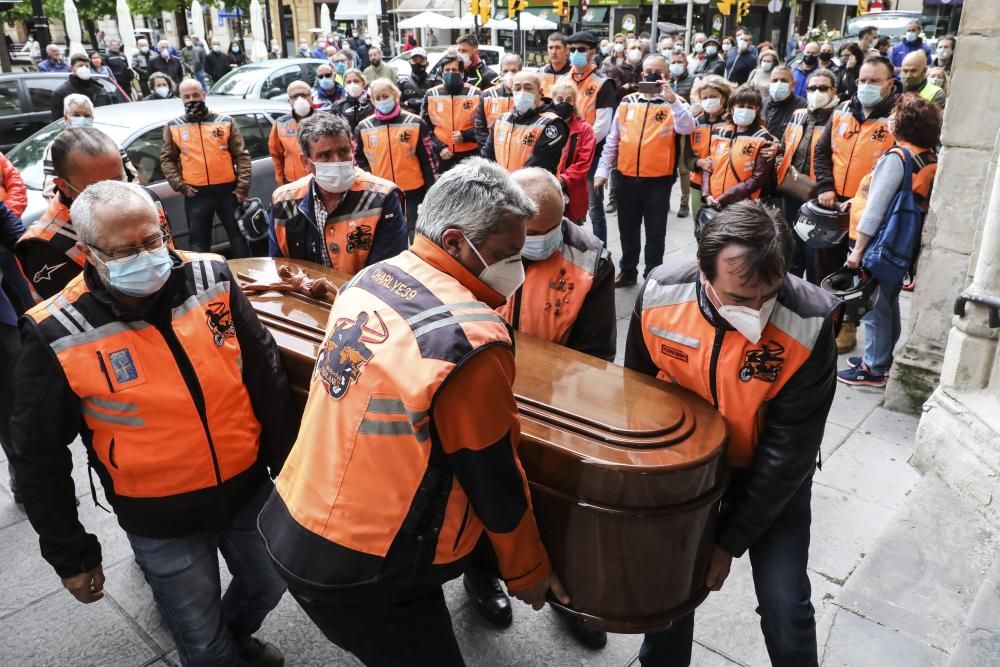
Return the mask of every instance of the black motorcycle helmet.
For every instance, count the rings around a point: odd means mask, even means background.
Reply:
[[[844,266],[823,279],[820,284],[821,288],[843,301],[844,305],[841,322],[849,324],[859,324],[862,317],[871,310],[874,305],[873,297],[878,283],[864,269],[857,271]]]
[[[809,246],[816,249],[830,248],[841,242],[848,232],[849,212],[842,212],[838,209],[828,209],[820,205],[817,200],[813,199],[808,201],[800,208],[798,217],[793,226],[795,233]]]
[[[700,240],[702,229],[719,214],[720,210],[710,206],[703,206],[699,211],[694,222],[694,232],[696,240]]]
[[[236,219],[241,232],[249,242],[255,242],[263,239],[268,236],[268,214],[259,198],[248,198],[238,206],[236,213]]]

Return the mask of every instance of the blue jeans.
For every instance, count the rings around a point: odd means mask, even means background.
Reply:
[[[885,374],[892,364],[894,348],[901,334],[901,324],[899,302],[901,284],[888,287],[880,283],[876,289],[872,309],[862,317],[861,322],[864,333],[864,353],[862,361],[875,373]]]
[[[599,164],[601,154],[603,150],[604,142],[600,142],[596,147],[592,163],[587,176],[589,203],[589,214],[594,234],[603,242],[607,242],[607,231],[606,214],[604,208],[604,190],[595,191],[594,186],[595,173]]]
[[[152,590],[158,608],[176,643],[181,664],[194,666],[239,665],[241,651],[249,647],[252,634],[258,630],[266,616],[279,602],[287,586],[277,574],[256,525],[256,517],[274,487],[268,482],[233,516],[229,526],[221,531],[167,539],[156,539],[127,534],[137,560]],[[221,591],[218,554],[220,550],[233,577],[224,595]]]
[[[804,481],[775,520],[748,549],[758,603],[757,611],[772,667],[814,667],[818,664],[815,615],[811,599],[811,587],[807,573],[808,551],[810,539],[812,477]],[[694,629],[694,612],[677,620],[667,631],[647,634],[639,653],[640,663],[643,667],[685,667],[690,664]]]

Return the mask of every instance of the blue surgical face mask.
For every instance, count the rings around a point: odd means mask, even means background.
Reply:
[[[863,107],[869,109],[874,107],[884,99],[881,90],[881,86],[869,83],[858,84],[857,97]]]
[[[343,62],[334,63],[334,67],[335,71],[339,74],[343,74],[347,71],[348,67],[347,68],[347,63]]]
[[[396,101],[392,98],[390,98],[385,100],[375,101],[374,105],[377,111],[384,115],[388,114],[394,110],[396,105]]]
[[[911,43],[916,41],[919,37],[919,33],[912,31],[908,31],[905,38],[907,42]]]
[[[70,123],[68,124],[73,128],[92,127],[94,123],[94,119],[89,117],[73,116],[69,118]]]
[[[774,81],[769,84],[769,94],[771,98],[777,102],[780,102],[788,98],[791,92],[790,86],[788,83],[779,81]]]
[[[551,256],[561,247],[563,239],[561,223],[544,235],[530,235],[526,236],[524,245],[521,252],[522,256],[533,261],[540,261],[546,259]]]
[[[589,60],[589,55],[584,52],[571,52],[569,55],[569,60],[572,66],[578,67],[582,67],[588,64]]]
[[[134,297],[147,297],[159,291],[167,281],[173,264],[166,245],[152,251],[142,250],[136,255],[101,263],[106,271],[109,286],[120,293]]]
[[[331,78],[323,78],[319,79],[319,83],[320,87],[324,90],[331,90],[334,86],[335,81]]]

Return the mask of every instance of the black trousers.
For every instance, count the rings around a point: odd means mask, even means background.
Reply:
[[[188,221],[190,233],[189,244],[191,250],[197,252],[207,252],[211,250],[212,232],[214,217],[218,216],[224,227],[230,242],[229,258],[240,258],[249,256],[249,248],[237,225],[235,217],[238,204],[234,195],[235,183],[198,187],[198,192],[192,197],[185,197],[185,211]]]
[[[290,593],[310,618],[331,642],[354,655],[369,667],[464,667],[464,662],[456,639],[441,585],[422,588],[397,588],[380,585],[370,585],[336,593],[324,593],[321,599],[290,587]]]
[[[7,466],[10,476],[10,487],[13,494],[17,498],[17,487],[14,476],[14,470],[11,462],[13,449],[11,422],[16,387],[14,381],[14,373],[15,365],[20,349],[20,340],[17,326],[13,325],[0,324],[0,396],[4,397],[0,401],[0,444],[6,456],[8,462]]]
[[[417,189],[404,192],[406,220],[409,240],[412,244],[415,234],[415,226],[417,219],[419,207],[423,201],[427,190],[426,186]]]
[[[618,174],[617,182],[617,196],[618,218],[622,248],[622,256],[619,264],[622,277],[634,278],[638,276],[639,251],[642,244],[642,229],[645,225],[644,276],[662,263],[665,250],[665,237],[670,197],[676,176],[657,178],[636,178]]]

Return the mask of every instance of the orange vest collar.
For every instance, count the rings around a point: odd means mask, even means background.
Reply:
[[[422,235],[417,234],[410,250],[427,263],[457,280],[474,294],[476,298],[484,302],[492,308],[496,308],[504,304],[506,300],[503,296],[489,287],[457,260],[438,246]]]

